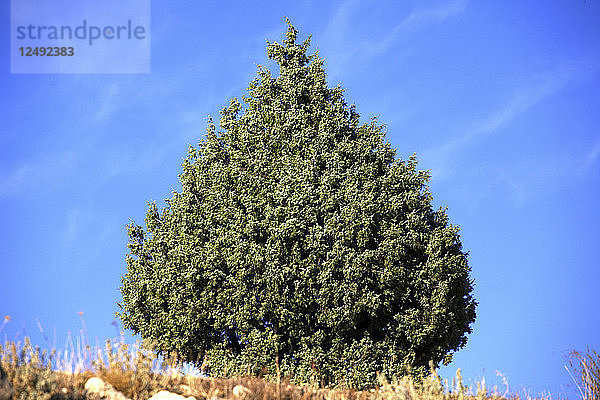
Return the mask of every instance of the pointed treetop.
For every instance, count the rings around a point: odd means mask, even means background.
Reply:
[[[286,68],[302,67],[309,63],[313,56],[314,55],[307,55],[307,51],[310,45],[311,35],[300,44],[296,43],[298,31],[292,24],[290,20],[286,17],[286,22],[288,27],[283,44],[267,41],[267,54],[269,58],[277,62],[282,69],[282,73]]]
[[[298,31],[292,24],[288,17],[285,18],[288,29],[285,35],[284,43],[287,47],[291,47],[295,45],[296,40],[298,32]]]

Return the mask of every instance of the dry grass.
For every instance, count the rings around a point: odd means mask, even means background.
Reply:
[[[75,355],[71,353],[53,351],[49,353],[31,345],[27,337],[23,343],[8,342],[0,346],[0,363],[14,389],[14,399],[86,399],[84,388],[86,381],[93,376],[98,376],[132,400],[147,399],[160,390],[169,390],[176,391],[184,382],[184,375],[174,370],[164,362],[159,362],[154,355],[135,346],[107,341],[104,350],[97,349],[93,353],[88,345]]]
[[[573,349],[570,354],[569,367],[565,366],[575,383],[579,391],[582,400],[600,400],[600,357],[595,350],[588,348],[586,354],[582,354]]]
[[[311,386],[293,385],[285,378],[278,384],[255,377],[238,377],[223,379],[201,377],[174,364],[160,360],[152,353],[137,345],[128,345],[122,340],[107,341],[102,349],[97,344],[93,349],[82,333],[76,340],[67,339],[66,350],[49,352],[33,346],[28,339],[21,343],[8,342],[0,346],[0,363],[14,389],[14,400],[88,400],[84,387],[87,380],[93,376],[98,376],[132,400],[144,400],[163,390],[207,400],[229,399],[244,400],[473,400],[532,399],[530,395],[509,394],[508,384],[504,378],[505,390],[501,393],[496,386],[490,391],[485,385],[485,381],[477,383],[475,388],[464,386],[459,369],[452,382],[442,381],[434,369],[428,378],[419,383],[406,377],[389,382],[379,376],[379,387],[367,391],[319,389]],[[600,358],[596,352],[590,349],[585,355],[573,351],[567,369],[577,384],[582,400],[600,400]],[[547,395],[537,398],[548,399],[552,396]]]
[[[292,385],[285,379],[279,384],[255,377],[237,377],[226,379],[217,379],[184,374],[181,369],[158,359],[151,353],[137,346],[108,340],[104,348],[92,350],[87,346],[81,346],[78,354],[63,352],[45,352],[34,346],[26,339],[23,344],[10,342],[0,347],[0,362],[15,390],[14,399],[69,400],[83,400],[87,398],[84,388],[85,383],[91,376],[98,376],[132,400],[147,399],[160,390],[165,390],[199,399],[282,400],[482,400],[519,399],[519,396],[498,392],[497,388],[490,392],[481,381],[475,389],[464,386],[459,370],[453,382],[442,381],[435,371],[421,383],[405,378],[389,382],[380,377],[380,386],[369,391],[320,389],[308,386]],[[234,389],[239,385],[247,389]],[[598,399],[588,396],[585,400]]]

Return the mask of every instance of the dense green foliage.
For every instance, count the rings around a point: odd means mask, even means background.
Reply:
[[[407,368],[423,374],[432,360],[436,366],[464,345],[476,312],[467,254],[463,252],[457,227],[449,223],[445,209],[432,210],[427,171],[417,171],[415,157],[400,161],[385,138],[385,129],[375,119],[361,124],[354,106],[348,106],[339,87],[328,88],[322,60],[316,54],[308,55],[309,40],[297,44],[297,31],[290,25],[282,44],[268,43],[268,56],[280,66],[279,77],[261,66],[242,104],[235,98],[221,111],[220,131],[210,121],[207,134],[197,147],[191,147],[180,176],[182,192],[175,192],[163,210],[150,203],[144,227],[133,223],[128,226],[130,239],[127,271],[122,280],[121,314],[124,326],[140,334],[160,353],[200,364],[204,361],[213,377],[242,373],[274,375],[278,369],[296,381],[363,387],[375,384],[377,370],[389,377],[405,373]]]

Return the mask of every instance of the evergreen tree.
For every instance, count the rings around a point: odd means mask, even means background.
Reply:
[[[406,373],[425,374],[431,360],[436,367],[464,345],[476,312],[467,254],[462,249],[458,227],[449,223],[445,209],[432,210],[427,171],[417,171],[415,157],[399,160],[385,137],[385,128],[374,118],[362,124],[354,107],[346,104],[341,87],[328,88],[322,59],[316,54],[308,55],[310,38],[297,44],[297,29],[290,25],[282,43],[268,43],[267,56],[279,65],[279,77],[261,66],[242,103],[235,98],[221,111],[220,130],[209,120],[206,138],[189,150],[180,179],[182,186],[160,211],[154,202],[149,204],[144,227],[133,223],[128,226],[130,242],[126,273],[122,280],[121,319],[125,327],[141,335],[158,353],[207,366],[212,377],[242,373],[275,375],[277,370],[297,381],[362,388],[374,385],[377,371],[389,377]]]

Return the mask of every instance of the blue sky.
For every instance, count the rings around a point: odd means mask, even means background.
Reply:
[[[512,390],[575,396],[564,368],[565,356],[570,349],[584,350],[587,345],[600,349],[600,262],[600,17],[600,2],[592,0],[479,2],[462,0],[416,1],[193,2],[175,1],[151,3],[151,74],[10,74],[10,2],[0,3],[0,190],[0,316],[11,315],[0,335],[2,340],[31,336],[36,344],[46,345],[35,320],[42,324],[51,343],[62,349],[68,331],[79,332],[81,310],[90,335],[102,339],[116,336],[113,323],[121,275],[125,272],[126,226],[130,219],[142,223],[148,199],[160,202],[179,186],[177,177],[189,144],[196,144],[205,131],[207,115],[218,117],[218,111],[231,97],[243,95],[259,64],[267,65],[265,40],[280,40],[286,28],[283,17],[288,15],[303,37],[313,34],[312,48],[324,58],[329,82],[346,88],[347,101],[355,103],[364,120],[375,114],[388,126],[388,138],[403,159],[416,152],[422,169],[432,170],[431,188],[436,206],[447,206],[451,221],[461,227],[464,248],[469,251],[479,315],[467,345],[441,373],[450,379],[460,366],[468,384],[485,377],[487,384],[500,384],[495,371],[505,374]]]

